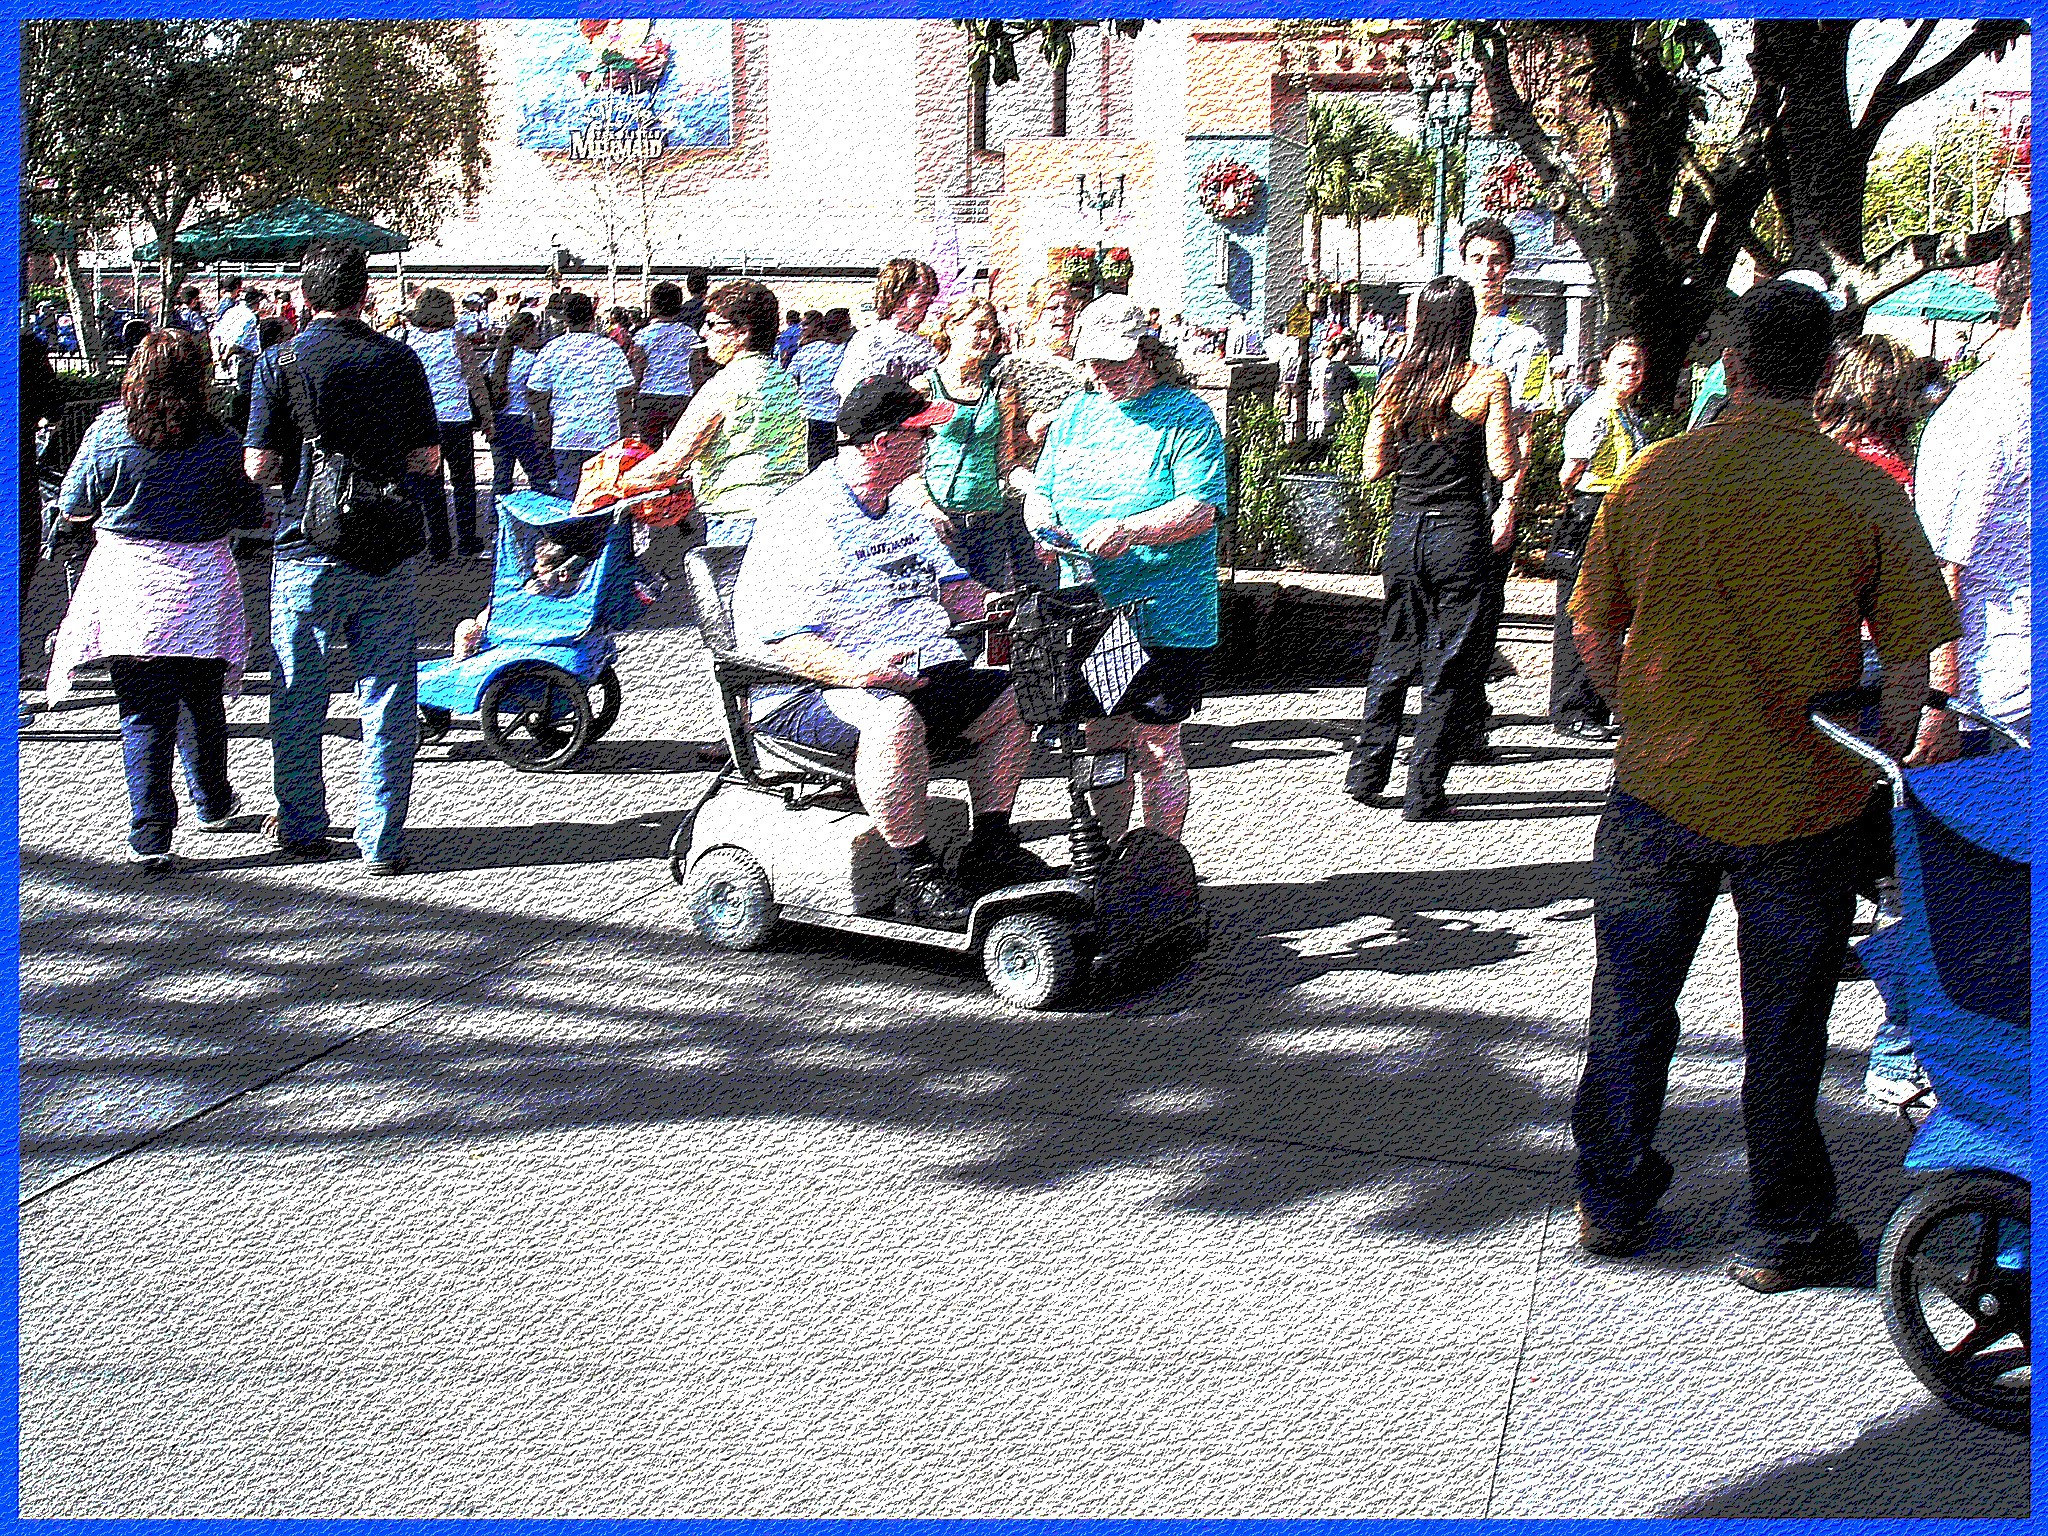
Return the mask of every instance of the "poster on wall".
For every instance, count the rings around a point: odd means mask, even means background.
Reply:
[[[676,150],[730,146],[733,84],[733,23],[728,20],[628,20],[587,18],[525,21],[515,25],[503,63],[520,106],[518,146],[572,161],[653,160]]]

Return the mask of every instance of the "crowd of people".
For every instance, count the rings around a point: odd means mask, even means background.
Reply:
[[[733,607],[740,640],[789,675],[750,700],[755,731],[852,757],[861,800],[899,866],[898,919],[958,929],[978,893],[1047,871],[1009,821],[1033,746],[1007,675],[948,632],[999,593],[1084,579],[1132,615],[1147,656],[1114,718],[1090,724],[1092,743],[1129,752],[1130,779],[1102,797],[1111,840],[1133,823],[1180,838],[1190,802],[1181,726],[1201,705],[1218,636],[1218,526],[1229,515],[1223,437],[1158,313],[1114,292],[1087,302],[1057,278],[1034,284],[1015,324],[971,291],[946,302],[930,265],[902,256],[877,274],[871,323],[785,309],[761,282],[655,284],[647,320],[566,291],[543,302],[422,288],[389,328],[372,324],[365,253],[325,242],[304,255],[301,310],[265,314],[265,295],[230,291],[214,314],[139,338],[118,403],[95,421],[64,482],[58,514],[96,537],[49,669],[53,700],[94,660],[113,674],[130,789],[129,859],[169,867],[180,755],[200,828],[229,830],[242,803],[226,775],[224,697],[248,662],[248,629],[231,539],[266,519],[261,486],[280,490],[271,578],[273,848],[288,860],[333,856],[321,758],[329,663],[344,646],[357,679],[363,758],[354,833],[367,875],[400,874],[413,769],[418,561],[481,553],[474,437],[490,443],[493,486],[575,495],[585,464],[636,431],[655,450],[618,476],[622,494],[694,483],[692,537],[744,550]],[[1679,1024],[1675,1004],[1722,881],[1733,891],[1742,965],[1751,1223],[1730,1274],[1758,1291],[1830,1281],[1856,1262],[1815,1113],[1829,1014],[1858,893],[1883,895],[1869,778],[1806,724],[1807,701],[1865,678],[1879,684],[1878,737],[1911,765],[1997,750],[1998,738],[1921,707],[1929,681],[2024,736],[2030,724],[2029,360],[2024,241],[2000,267],[2001,339],[1934,415],[1922,360],[1879,335],[1839,346],[1824,286],[1800,273],[1756,285],[1729,315],[1720,400],[1680,435],[1651,444],[1638,406],[1651,352],[1640,336],[1605,337],[1597,381],[1565,422],[1560,486],[1571,499],[1545,560],[1559,587],[1550,719],[1566,737],[1615,745],[1615,781],[1593,847],[1596,956],[1587,1060],[1573,1109],[1581,1246],[1611,1257],[1639,1251],[1673,1169],[1653,1145]],[[1392,782],[1409,690],[1420,690],[1400,811],[1413,822],[1445,818],[1455,766],[1489,759],[1487,684],[1549,354],[1507,301],[1513,233],[1486,219],[1464,229],[1461,269],[1419,289],[1400,349],[1372,387],[1363,472],[1393,481],[1380,632],[1343,789],[1369,803]],[[338,464],[418,510],[419,540],[387,562],[337,553],[314,514]],[[930,844],[924,801],[937,747],[969,751],[970,838],[949,863]],[[1888,1103],[1925,1091],[1905,1028],[1881,1034],[1866,1087]],[[1331,332],[1318,392],[1342,404],[1358,338]]]

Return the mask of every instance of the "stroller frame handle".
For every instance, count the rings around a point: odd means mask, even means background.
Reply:
[[[1828,716],[1877,707],[1883,692],[1877,684],[1830,691],[1809,699],[1809,721],[1820,734],[1853,755],[1877,767],[1890,784],[1896,799],[1904,790],[1903,766],[1873,743]],[[1925,708],[1957,715],[1993,731],[2014,746],[2024,749],[2031,747],[2028,739],[2008,726],[1964,704],[1942,690],[1929,687],[1924,700]]]

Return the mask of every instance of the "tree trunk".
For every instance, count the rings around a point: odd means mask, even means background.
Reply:
[[[967,135],[969,154],[988,150],[987,120],[990,67],[986,57],[978,57],[971,63],[969,78]]]
[[[1323,212],[1312,203],[1306,208],[1309,280],[1313,281],[1321,275]]]
[[[61,265],[82,358],[88,372],[99,373],[106,368],[105,343],[93,297],[88,290],[86,277],[75,248],[61,252]]]
[[[1776,132],[1784,151],[1784,190],[1789,206],[1789,266],[1816,270],[1832,281],[1838,264],[1861,265],[1864,259],[1862,225],[1868,163],[1858,143],[1847,87],[1849,39],[1854,22],[1783,19],[1758,21],[1753,65],[1759,73],[1782,85],[1786,96]]]
[[[1051,109],[1049,133],[1051,137],[1066,137],[1068,132],[1068,85],[1069,63],[1063,60],[1053,66],[1051,74]]]

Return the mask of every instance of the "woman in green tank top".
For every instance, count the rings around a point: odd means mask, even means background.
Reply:
[[[929,446],[924,474],[927,491],[952,525],[952,543],[970,577],[993,590],[1013,590],[1021,580],[1035,579],[1039,566],[1021,516],[1005,510],[1002,490],[1004,430],[1000,399],[991,382],[1000,333],[999,317],[988,299],[968,296],[955,301],[941,322],[940,343],[945,350],[942,365],[918,381],[919,389],[956,407],[952,418],[938,429]]]

